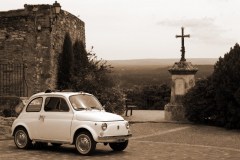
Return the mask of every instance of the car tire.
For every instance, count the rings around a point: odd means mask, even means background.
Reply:
[[[18,127],[14,133],[14,142],[17,147],[17,148],[22,149],[27,149],[31,147],[32,146],[32,142],[30,138],[29,137],[28,133],[26,129],[22,127],[19,128]]]
[[[128,145],[128,140],[124,141],[126,142],[114,143],[109,143],[109,146],[115,151],[123,151],[125,148],[126,150],[126,148]]]
[[[91,134],[88,132],[81,132],[77,134],[75,140],[75,146],[78,152],[82,155],[90,155],[94,150],[95,152],[96,147],[96,143],[93,138]]]

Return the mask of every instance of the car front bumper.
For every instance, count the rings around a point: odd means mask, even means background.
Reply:
[[[110,136],[98,137],[98,142],[103,143],[119,142],[123,142],[127,140],[131,137],[132,137],[132,134],[127,134],[129,135],[115,136]]]

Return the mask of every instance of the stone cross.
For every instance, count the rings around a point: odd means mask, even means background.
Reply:
[[[181,59],[180,61],[186,61],[185,56],[185,52],[184,39],[186,37],[190,38],[190,37],[189,33],[188,35],[184,35],[184,27],[180,28],[182,29],[182,35],[176,35],[176,38],[181,38],[182,42],[182,46],[180,51],[182,52]]]

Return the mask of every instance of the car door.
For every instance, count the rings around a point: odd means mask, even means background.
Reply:
[[[44,107],[39,118],[41,136],[40,139],[45,140],[69,142],[70,140],[70,130],[73,116],[73,112],[70,109],[68,104],[64,98],[62,97],[46,97],[44,103]]]
[[[26,111],[24,112],[22,112],[22,117],[24,117],[23,120],[27,127],[29,134],[30,135],[32,139],[39,139],[40,136],[39,131],[39,116],[41,115],[41,111],[43,99],[43,97],[35,97],[29,102],[26,108]]]

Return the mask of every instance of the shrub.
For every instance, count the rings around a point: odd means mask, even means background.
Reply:
[[[138,109],[146,109],[159,110],[163,110],[165,105],[169,102],[170,98],[170,87],[166,84],[162,84],[160,85],[150,85],[138,87],[131,89],[125,91],[126,95],[127,95],[127,99],[129,99],[133,102],[132,103],[138,106]]]
[[[3,113],[4,117],[11,117],[12,116],[12,112],[10,108],[6,109],[4,109],[2,113]]]
[[[215,118],[216,112],[216,104],[214,99],[215,95],[215,90],[213,87],[211,80],[211,78],[207,78],[196,82],[196,84],[184,97],[183,103],[185,108],[186,114],[186,118],[191,121],[197,123],[204,123],[209,124],[214,122],[216,117]]]
[[[113,89],[108,89],[104,92],[98,95],[97,96],[102,104],[103,104],[106,111],[109,112],[115,113],[121,115],[124,113],[125,107],[125,101],[123,92],[118,88],[111,88]]]
[[[107,62],[102,60],[98,60],[95,53],[91,52],[86,52],[85,45],[82,41],[76,40],[72,47],[71,39],[69,35],[70,34],[66,34],[63,47],[63,53],[59,57],[58,85],[58,89],[71,89],[75,91],[82,91],[90,93],[96,95],[100,100],[100,102],[106,106],[105,110],[112,112],[120,114],[124,111],[123,99],[123,95],[119,88],[115,87],[116,86],[116,82],[110,74],[111,70],[111,66],[107,65]]]
[[[21,102],[19,98],[20,97],[12,96],[3,96],[1,97],[0,98],[0,105],[1,115],[7,117],[17,116],[17,113],[15,111],[15,107]]]
[[[218,119],[217,123],[219,123],[223,125],[228,128],[240,128],[240,105],[239,101],[240,97],[239,91],[240,93],[240,47],[237,43],[234,47],[230,49],[230,52],[224,55],[224,58],[220,58],[218,62],[216,63],[214,67],[214,71],[212,77],[212,81],[213,85],[216,89],[216,93],[215,97],[216,101],[217,109],[219,111],[218,115]]]
[[[207,79],[197,82],[195,87],[190,90],[185,96],[183,103],[186,108],[186,117],[191,121],[199,123],[209,123],[220,126],[223,126],[227,128],[240,128],[240,74],[240,47],[237,43],[233,48],[230,49],[230,52],[225,54],[223,59],[220,57],[218,61],[215,65],[213,74]]]

